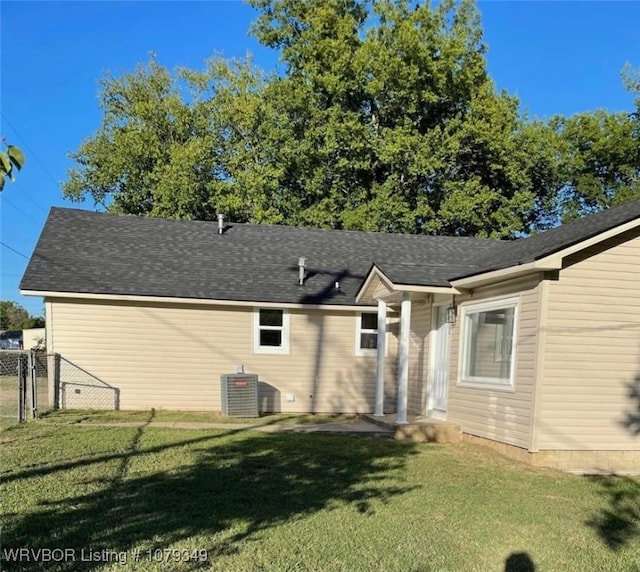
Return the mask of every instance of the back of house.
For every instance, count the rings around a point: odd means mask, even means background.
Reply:
[[[527,461],[572,470],[640,470],[640,402],[640,204],[639,200],[538,235],[509,242],[454,237],[414,236],[236,224],[151,219],[53,208],[21,284],[23,293],[45,297],[47,351],[59,354],[58,405],[62,407],[142,409],[221,410],[220,375],[242,371],[258,375],[260,411],[394,414],[399,425],[421,418],[457,423],[465,434]]]

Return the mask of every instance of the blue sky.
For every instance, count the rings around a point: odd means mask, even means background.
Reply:
[[[43,314],[42,299],[19,296],[18,284],[28,261],[22,255],[31,255],[50,206],[80,206],[62,199],[60,187],[72,163],[67,156],[99,128],[101,116],[97,97],[99,80],[107,70],[116,75],[133,69],[137,63],[148,61],[149,53],[154,51],[161,65],[199,68],[212,53],[241,57],[250,51],[256,64],[271,70],[277,63],[277,54],[262,47],[246,33],[256,13],[248,6],[237,1],[177,2],[4,2],[0,4],[1,46],[0,133],[26,153],[27,164],[14,185],[8,184],[0,195],[0,239],[6,246],[0,246],[0,299],[17,301],[34,314]],[[532,116],[547,117],[604,108],[612,111],[633,109],[633,96],[624,90],[619,74],[626,61],[640,67],[640,2],[484,2],[479,3],[488,51],[489,70],[497,86],[520,98],[522,107]],[[84,203],[82,207],[92,209],[93,203]]]

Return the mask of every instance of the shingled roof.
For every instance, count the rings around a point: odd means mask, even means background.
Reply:
[[[535,261],[634,220],[640,218],[640,199],[612,208],[601,211],[597,213],[533,236],[512,241],[502,241],[503,247],[488,250],[485,254],[480,256],[475,267],[465,269],[461,272],[448,276],[452,280],[490,271],[502,269]]]
[[[447,285],[451,262],[463,269],[472,268],[480,256],[495,245],[494,241],[480,239],[390,234],[263,225],[229,224],[223,235],[217,235],[217,222],[179,221],[99,213],[74,209],[52,208],[20,286],[22,290],[77,293],[129,295],[261,302],[354,305],[357,291],[373,263],[390,268],[391,280],[402,265],[412,269],[411,274],[403,277],[419,284]],[[298,260],[301,255],[307,258],[307,277],[303,286],[298,285]]]
[[[228,224],[223,235],[218,235],[216,222],[166,220],[91,212],[77,209],[52,208],[20,286],[24,291],[125,295],[255,302],[351,305],[364,279],[374,263],[393,283],[426,286],[450,286],[451,280],[534,261],[640,217],[640,201],[635,201],[531,237],[514,241],[500,241],[468,238],[389,234],[265,225]],[[303,287],[298,284],[298,258],[307,257],[306,277]]]

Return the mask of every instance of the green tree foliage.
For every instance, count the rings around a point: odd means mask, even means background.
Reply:
[[[628,89],[637,95],[635,113],[612,113],[601,110],[591,113],[581,113],[568,118],[554,118],[551,123],[563,145],[562,176],[565,186],[559,197],[561,215],[564,220],[574,219],[599,210],[640,198],[640,74],[627,67],[622,75]]]
[[[511,237],[553,224],[560,211],[575,209],[574,205],[598,208],[614,203],[600,199],[609,192],[619,201],[634,196],[637,178],[624,162],[634,165],[637,149],[637,118],[594,114],[548,123],[530,120],[520,112],[518,99],[496,89],[488,74],[479,16],[472,0],[444,0],[433,6],[401,0],[249,0],[259,13],[251,31],[262,44],[279,51],[284,70],[280,75],[265,75],[249,61],[211,60],[203,71],[181,69],[172,74],[152,59],[148,65],[118,78],[104,77],[100,99],[104,113],[102,127],[72,154],[76,164],[62,190],[66,197],[79,200],[89,196],[112,211],[159,217],[213,219],[218,211],[237,221],[415,233]]]
[[[0,330],[19,330],[33,328],[44,327],[45,323],[43,317],[34,317],[29,315],[28,311],[18,304],[11,301],[0,301]]]
[[[97,204],[107,205],[115,212],[162,217],[187,218],[210,218],[215,212],[209,201],[216,183],[215,170],[216,145],[212,139],[206,107],[199,101],[186,103],[177,80],[172,79],[168,71],[152,60],[148,67],[141,67],[132,73],[119,78],[106,77],[102,80],[101,105],[104,111],[103,124],[97,134],[83,143],[78,151],[71,155],[79,167],[71,171],[63,189],[64,196],[74,199],[89,193]]]
[[[25,160],[23,153],[18,147],[11,145],[7,145],[6,151],[0,151],[0,192],[3,190],[6,178],[9,178],[13,183],[15,180],[15,171],[19,171],[24,166]]]
[[[537,219],[536,210],[550,191],[547,177],[541,182],[535,174],[550,171],[543,142],[554,136],[541,124],[527,125],[519,118],[517,101],[505,94],[497,94],[487,73],[478,14],[471,2],[443,2],[433,9],[426,5],[411,7],[408,2],[376,2],[371,6],[356,2],[322,2],[254,0],[253,4],[262,12],[253,29],[260,42],[281,51],[288,74],[269,83],[266,91],[280,109],[280,126],[293,126],[282,139],[289,143],[280,147],[281,164],[287,167],[281,184],[295,200],[285,219],[300,224],[358,229],[474,235],[504,237],[529,229]]]

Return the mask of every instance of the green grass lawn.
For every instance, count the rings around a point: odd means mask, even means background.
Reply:
[[[1,570],[122,570],[319,571],[504,572],[532,572],[526,561],[531,558],[537,571],[631,571],[640,569],[639,481],[623,477],[591,479],[527,467],[476,445],[416,445],[381,439],[311,434],[267,434],[251,431],[103,427],[30,423],[0,431],[0,507],[3,551],[17,547],[72,549],[75,560],[53,564],[1,562]],[[126,564],[78,560],[102,549],[126,553]],[[184,556],[199,556],[198,550],[207,551],[207,562],[186,561]],[[146,552],[157,549],[185,550],[176,553]]]
[[[0,376],[0,423],[8,423],[7,418],[12,418],[12,421],[17,420],[18,410],[18,384],[17,375],[11,376],[4,376]]]

